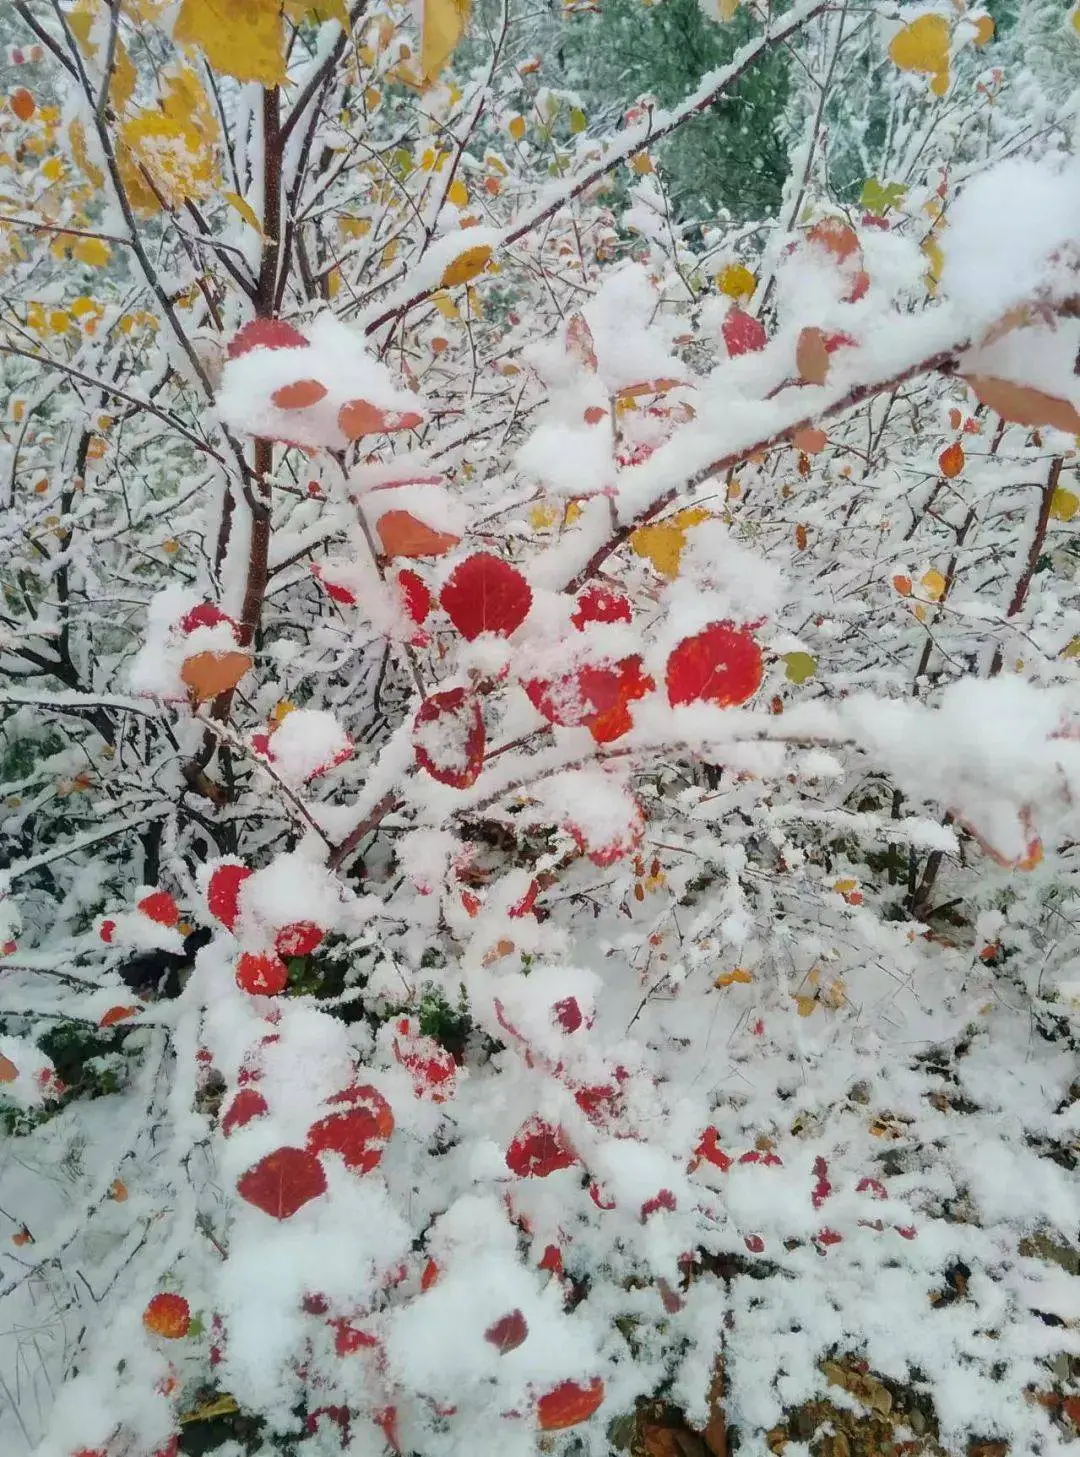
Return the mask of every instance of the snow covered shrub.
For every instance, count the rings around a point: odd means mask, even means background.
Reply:
[[[750,41],[669,111],[634,97],[616,131],[590,126],[586,97],[549,87],[528,7],[429,0],[420,9],[329,0],[14,0],[13,84],[0,123],[4,491],[0,1109],[4,1115],[3,1450],[53,1457],[169,1457],[179,1451],[328,1454],[639,1450],[659,1400],[693,1450],[836,1450],[849,1415],[872,1410],[897,1451],[1055,1452],[1077,1436],[1076,1063],[1080,693],[1075,521],[1080,520],[1080,176],[1072,105],[1045,97],[985,11],[949,5],[745,5]],[[740,227],[676,214],[651,148],[779,50],[791,53],[790,172],[779,217]]]

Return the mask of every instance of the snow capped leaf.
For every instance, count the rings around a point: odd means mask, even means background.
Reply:
[[[571,355],[591,373],[595,374],[598,367],[598,362],[593,335],[583,314],[577,313],[572,315],[567,325],[567,348]]]
[[[357,1173],[369,1172],[380,1162],[386,1145],[394,1129],[394,1118],[389,1104],[373,1087],[357,1090],[354,1107],[324,1116],[310,1127],[307,1139],[307,1149],[316,1154],[331,1152],[339,1154],[348,1168]]]
[[[506,1163],[512,1172],[521,1177],[545,1177],[554,1172],[570,1167],[577,1162],[577,1155],[563,1130],[534,1115],[519,1130],[509,1145],[506,1154]]]
[[[223,1136],[228,1137],[234,1129],[242,1127],[254,1119],[268,1112],[268,1105],[266,1099],[258,1089],[246,1087],[240,1089],[230,1102],[221,1119],[220,1130]]]
[[[397,576],[398,585],[407,614],[418,625],[423,623],[431,610],[433,599],[430,590],[425,582],[416,572],[409,569],[402,569]]]
[[[156,891],[141,899],[137,904],[137,909],[151,920],[166,927],[177,926],[181,914],[174,899],[167,891]]]
[[[338,415],[338,424],[343,434],[353,441],[370,434],[385,433],[414,429],[422,423],[424,417],[416,411],[383,411],[361,398],[347,402],[341,408]]]
[[[17,1081],[19,1074],[18,1069],[14,1063],[6,1056],[0,1055],[0,1084],[8,1084]]]
[[[396,509],[383,513],[375,526],[387,557],[419,558],[443,555],[457,546],[461,538],[451,533],[439,531],[427,525],[409,512],[401,509]]]
[[[738,303],[749,301],[756,290],[757,282],[755,275],[744,263],[733,263],[726,266],[716,277],[718,291]],[[725,330],[725,340],[728,344],[729,353],[744,352],[735,350],[727,339]]]
[[[585,588],[578,596],[575,610],[571,617],[573,626],[581,632],[590,623],[632,622],[632,611],[629,599],[623,594],[601,585]]]
[[[180,675],[196,703],[203,703],[235,688],[252,666],[252,658],[243,651],[225,652],[205,651],[184,659]]]
[[[579,1424],[589,1419],[603,1403],[605,1392],[604,1382],[598,1377],[585,1384],[569,1380],[563,1382],[540,1397],[537,1403],[537,1421],[541,1430],[550,1431],[565,1429]]]
[[[468,788],[476,781],[482,769],[486,745],[485,727],[479,698],[462,687],[432,694],[422,704],[414,721],[413,739],[417,763],[436,780],[456,788]]]
[[[1080,413],[1071,402],[1031,386],[1018,384],[1009,380],[980,375],[971,375],[963,377],[981,402],[1010,422],[1030,427],[1050,426],[1071,434],[1080,434]]]
[[[475,553],[455,568],[440,595],[441,604],[453,624],[469,642],[486,632],[509,636],[526,619],[532,602],[532,591],[524,577],[511,565],[488,553]]]
[[[662,523],[637,528],[629,538],[630,547],[638,556],[648,559],[659,574],[672,581],[678,576],[682,553],[685,547],[687,530],[712,518],[710,512],[705,507],[688,507]]]
[[[669,656],[666,672],[666,683],[669,702],[673,707],[704,699],[725,708],[743,703],[757,691],[763,676],[763,662],[759,647],[749,632],[729,622],[719,622],[711,625],[699,634],[683,640]]]
[[[949,479],[955,478],[963,471],[965,463],[965,454],[961,443],[956,441],[944,448],[938,458],[938,465],[942,475]]]
[[[1059,521],[1066,522],[1072,519],[1080,508],[1080,495],[1062,486],[1057,486],[1052,495],[1049,513],[1052,518]]]
[[[492,256],[492,246],[483,244],[465,250],[457,255],[446,265],[440,280],[440,288],[450,288],[467,283],[484,271]],[[436,0],[436,2],[454,6],[458,0]]]
[[[247,1171],[237,1183],[237,1191],[243,1199],[279,1221],[289,1218],[307,1203],[325,1193],[327,1188],[326,1176],[318,1158],[307,1149],[284,1146],[267,1155]]]
[[[515,1309],[497,1321],[484,1332],[484,1339],[495,1347],[502,1355],[521,1346],[528,1336],[528,1324],[520,1309]]]
[[[936,73],[947,69],[949,60],[950,29],[948,22],[942,15],[930,13],[919,16],[897,32],[889,46],[889,55],[895,65],[902,70]]]
[[[243,952],[236,963],[235,978],[238,987],[249,994],[273,996],[284,991],[288,981],[288,967],[278,954],[266,952]]]
[[[815,326],[801,329],[796,346],[796,367],[799,375],[804,382],[820,386],[826,383],[829,370],[829,353],[823,331]]]
[[[227,352],[230,359],[236,359],[255,349],[282,349],[307,348],[309,343],[306,337],[284,320],[257,318],[244,325],[233,337],[228,346]]]
[[[249,203],[238,193],[225,190],[222,194],[224,199],[238,214],[260,237],[264,236],[261,221]]]
[[[142,1318],[144,1327],[153,1334],[169,1339],[179,1339],[187,1335],[191,1324],[190,1308],[187,1300],[178,1294],[163,1292],[154,1296],[145,1307]]]
[[[549,722],[565,727],[588,727],[596,742],[612,742],[634,726],[628,704],[648,695],[655,687],[653,679],[643,672],[641,655],[632,655],[613,663],[587,664],[555,679],[548,680],[534,679],[524,680],[522,685],[531,702]]]

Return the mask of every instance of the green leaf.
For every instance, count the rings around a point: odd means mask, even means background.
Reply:
[[[798,651],[782,655],[786,670],[785,675],[787,680],[795,684],[801,684],[815,675],[817,667],[817,660],[808,653]]]
[[[585,112],[579,108],[574,108],[570,110],[569,119],[569,123],[571,132],[576,134],[586,131],[588,123]]]
[[[898,208],[908,191],[904,184],[897,182],[884,184],[872,177],[864,182],[859,201],[861,206],[867,211],[879,217],[892,208]]]

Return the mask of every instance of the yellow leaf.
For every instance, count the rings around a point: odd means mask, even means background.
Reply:
[[[118,152],[118,164],[133,207],[140,212],[152,213],[160,210],[159,198],[170,209],[180,208],[186,201],[204,200],[211,195],[216,181],[216,158],[196,125],[166,116],[156,108],[148,108],[136,113],[120,130],[121,148]]]
[[[492,255],[492,246],[484,244],[464,250],[448,263],[440,280],[440,287],[451,288],[468,282],[484,271]]]
[[[421,30],[421,73],[425,82],[432,83],[446,65],[465,32],[470,18],[471,0],[424,0]]]
[[[446,292],[433,295],[432,301],[440,314],[443,318],[452,321],[460,318],[460,311],[455,301]]]
[[[242,81],[257,82],[267,87],[285,82],[287,75],[281,19],[280,0],[183,0],[173,35],[175,43],[198,46],[213,69]]]
[[[686,509],[659,525],[640,527],[630,535],[629,544],[637,555],[650,561],[656,571],[669,580],[674,580],[678,575],[688,529],[709,519],[711,514],[703,507],[694,507]]]
[[[889,46],[889,56],[899,69],[937,75],[948,72],[950,33],[948,21],[941,15],[931,13],[920,16],[897,32]]]
[[[462,179],[456,177],[447,190],[447,201],[457,207],[462,208],[468,205],[468,188]]]
[[[1049,512],[1050,516],[1059,521],[1066,522],[1072,519],[1080,508],[1080,496],[1064,487],[1058,486],[1054,491],[1051,501]]]
[[[103,189],[105,184],[104,173],[91,161],[88,150],[85,130],[81,120],[73,120],[69,128],[69,135],[72,157],[82,173],[98,191]]]
[[[747,301],[751,298],[756,288],[756,278],[752,271],[740,262],[727,265],[716,277],[716,283],[719,291],[737,302]]]
[[[574,107],[570,110],[569,117],[569,121],[570,129],[572,134],[577,134],[586,131],[588,124],[586,113],[582,109]]]
[[[981,15],[975,20],[976,34],[973,43],[978,47],[983,47],[993,38],[995,31],[995,23],[989,15]]]
[[[122,41],[117,40],[113,60],[113,68],[109,91],[109,97],[117,111],[122,111],[134,93],[137,79],[137,74]],[[91,41],[91,32],[98,13],[97,0],[79,0],[66,17],[69,26],[83,55],[91,59],[97,56],[98,46]]]
[[[736,984],[751,984],[754,979],[751,973],[742,967],[738,967],[717,977],[714,982],[714,987],[721,989]]]
[[[1080,36],[1080,5],[1076,5],[1070,15],[1070,22],[1075,32]]]
[[[1064,658],[1072,660],[1080,659],[1080,634],[1072,638],[1061,651],[1059,655]]]
[[[935,237],[931,234],[926,237],[920,247],[929,264],[924,279],[929,294],[933,295],[937,292],[944,263],[944,255],[940,245]]]
[[[42,174],[48,182],[57,182],[63,180],[66,174],[62,158],[54,157],[46,161],[42,168]]]
[[[509,133],[514,140],[520,142],[524,137],[526,133],[526,122],[524,117],[520,115],[516,115],[509,120],[508,129]]]
[[[111,257],[111,249],[108,243],[101,239],[95,238],[78,238],[72,249],[72,256],[78,261],[89,266],[100,267],[106,266]]]
[[[935,96],[944,97],[948,92],[950,81],[950,74],[947,66],[933,74],[930,85],[931,90]]]
[[[538,503],[530,509],[530,522],[534,529],[541,530],[549,528],[559,522],[560,510],[556,505],[549,503]]]
[[[719,0],[718,6],[719,16],[724,23],[727,23],[734,19],[739,7],[740,0]]]
[[[651,158],[646,152],[637,152],[630,160],[630,166],[634,173],[640,175],[646,175],[652,173],[655,169]]]
[[[72,321],[69,313],[65,310],[52,310],[49,316],[49,328],[54,333],[65,333],[71,326]]]
[[[260,219],[250,204],[237,193],[230,191],[225,191],[222,195],[226,201],[253,230],[262,238],[263,231]]]
[[[935,569],[929,569],[920,580],[920,584],[924,589],[925,594],[932,602],[940,601],[946,592],[947,582],[945,576]]]

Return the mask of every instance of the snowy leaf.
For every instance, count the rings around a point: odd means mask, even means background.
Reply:
[[[1052,494],[1049,514],[1053,519],[1064,522],[1070,521],[1080,509],[1080,496],[1076,493],[1063,486],[1057,486]]]
[[[743,703],[757,691],[763,677],[763,664],[760,649],[751,634],[729,622],[711,624],[702,632],[681,642],[669,656],[666,671],[666,683],[669,702],[673,707],[704,699],[725,708]]]
[[[492,256],[492,246],[485,244],[463,250],[446,265],[438,285],[443,288],[450,288],[467,283],[484,271]],[[441,0],[441,3],[454,4],[456,0]]]
[[[206,651],[184,659],[180,675],[196,703],[205,702],[233,689],[252,667],[252,659],[247,653],[239,651],[229,652]]]
[[[340,1155],[348,1168],[358,1173],[367,1173],[378,1165],[394,1128],[394,1120],[389,1104],[373,1087],[358,1090],[353,1106],[347,1110],[327,1115],[312,1125],[308,1132],[307,1149],[316,1154],[332,1152]]]
[[[285,82],[287,74],[279,0],[228,0],[227,6],[220,0],[183,0],[173,33],[176,43],[198,46],[213,69],[242,81],[257,82],[266,88]]]
[[[823,331],[815,326],[801,329],[796,346],[796,367],[799,375],[804,382],[820,386],[826,383],[829,370],[829,353]]]
[[[942,475],[949,479],[955,478],[963,471],[965,464],[965,453],[960,442],[956,441],[943,449],[938,458],[938,465]]]
[[[327,1188],[326,1176],[317,1157],[307,1149],[284,1146],[267,1155],[243,1174],[237,1184],[237,1191],[243,1199],[279,1221],[289,1218],[307,1203],[325,1193]]]
[[[768,342],[768,337],[763,326],[759,320],[738,307],[733,307],[728,312],[721,326],[721,331],[729,356],[734,358],[747,353],[757,352],[765,348]]]
[[[636,554],[649,560],[659,574],[671,580],[677,578],[688,529],[711,519],[711,514],[705,507],[689,507],[662,523],[637,528],[629,537],[629,544]]]
[[[469,642],[486,632],[509,636],[526,619],[532,602],[532,592],[524,577],[511,565],[488,553],[476,553],[455,568],[440,595],[441,604],[453,624]]]
[[[792,652],[784,655],[785,675],[789,681],[798,685],[806,681],[817,672],[817,660],[810,654],[803,652]]]
[[[384,411],[361,399],[356,399],[343,404],[338,415],[338,424],[342,432],[349,440],[354,441],[370,434],[385,433],[414,429],[422,423],[423,415],[414,411]]]
[[[423,702],[416,716],[413,732],[416,761],[424,770],[441,783],[463,789],[475,783],[483,766],[486,743],[485,727],[479,698],[462,687],[432,694]]]
[[[237,986],[248,994],[274,996],[284,991],[288,981],[288,969],[284,961],[276,953],[262,952],[243,952],[236,963],[235,978]]]
[[[17,1067],[10,1059],[0,1054],[0,1084],[8,1084],[17,1081],[19,1074]]]
[[[1040,389],[1008,380],[980,375],[968,375],[965,380],[981,402],[1010,422],[1030,427],[1050,426],[1071,434],[1080,434],[1080,413],[1070,401],[1050,394]]]
[[[211,914],[229,930],[233,930],[239,913],[239,898],[241,886],[253,873],[248,867],[236,862],[230,862],[217,866],[209,877],[206,894],[207,905]]]
[[[563,1130],[548,1123],[535,1115],[525,1123],[511,1141],[506,1151],[506,1164],[517,1176],[541,1178],[570,1167],[578,1161],[577,1155]]]
[[[498,1350],[501,1354],[505,1354],[521,1346],[528,1336],[528,1324],[520,1309],[515,1309],[491,1325],[484,1333],[484,1339]]]
[[[223,1136],[228,1137],[234,1129],[242,1127],[254,1119],[268,1112],[268,1105],[263,1094],[254,1088],[246,1087],[239,1090],[229,1104],[220,1121],[220,1130]]]
[[[309,342],[305,336],[285,321],[258,317],[242,327],[233,337],[228,346],[227,352],[230,359],[236,359],[256,349],[284,349],[307,348]]]
[[[590,373],[595,374],[598,367],[598,360],[593,335],[583,314],[577,312],[569,320],[567,326],[567,346],[571,356]]]
[[[947,71],[949,62],[950,31],[948,21],[940,14],[929,13],[921,15],[898,31],[889,44],[889,56],[899,69],[933,74]]]
[[[585,1385],[571,1380],[566,1380],[540,1397],[537,1403],[537,1419],[539,1427],[544,1431],[562,1430],[579,1424],[589,1419],[603,1403],[605,1392],[604,1382],[599,1378],[595,1378]]]
[[[327,396],[328,390],[322,383],[314,379],[302,379],[278,388],[271,395],[272,402],[278,408],[287,410],[304,408],[317,403]]]
[[[460,538],[454,534],[437,530],[427,525],[411,513],[400,508],[383,513],[375,526],[387,557],[419,558],[443,555],[458,545]]]
[[[444,68],[464,34],[470,18],[471,0],[423,0],[421,23],[421,71],[425,82],[433,82]]]

